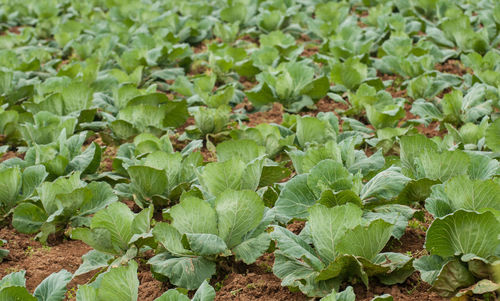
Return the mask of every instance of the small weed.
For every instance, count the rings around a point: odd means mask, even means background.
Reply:
[[[421,282],[421,281],[419,278],[418,281],[413,285],[411,289],[407,290],[408,295],[412,295],[416,290],[420,284]]]
[[[272,266],[268,264],[264,263],[260,264],[259,263],[259,267],[263,269],[265,272],[266,273],[272,273]]]
[[[247,285],[246,288],[249,289],[256,289],[256,287],[254,283],[251,283]]]
[[[67,299],[72,299],[76,298],[77,289],[76,287],[72,287],[69,291],[68,289],[66,296],[67,296]]]
[[[223,281],[218,281],[220,282],[215,283],[214,287],[215,291],[220,291],[222,289],[223,285]]]
[[[24,252],[26,257],[30,257],[31,256],[35,253],[35,249],[31,246],[28,246]]]
[[[8,274],[21,271],[21,269],[20,268],[16,266],[17,267],[9,267],[4,270],[6,274]]]
[[[239,289],[234,290],[230,292],[233,296],[236,296],[239,292],[243,290],[243,288],[239,288]]]
[[[408,222],[408,226],[413,229],[417,229],[425,232],[427,231],[427,227],[419,221],[414,219],[413,219]]]
[[[407,251],[406,254],[408,257],[413,257],[413,253],[411,251]]]

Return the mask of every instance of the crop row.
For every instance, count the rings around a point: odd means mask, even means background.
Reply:
[[[355,300],[352,283],[398,285],[418,270],[421,278],[443,297],[462,297],[475,294],[494,296],[499,288],[494,271],[500,269],[500,42],[500,3],[489,1],[366,0],[337,2],[304,0],[276,1],[234,0],[192,1],[58,0],[0,1],[0,118],[0,202],[0,223],[21,233],[34,235],[42,244],[63,237],[84,242],[94,249],[82,257],[84,263],[73,273],[63,270],[46,278],[32,294],[25,288],[25,270],[12,273],[0,280],[0,300],[62,300],[72,278],[94,271],[95,276],[76,291],[76,300],[138,300],[138,264],[146,264],[156,278],[174,287],[155,300],[214,300],[216,292],[210,284],[223,262],[252,264],[265,253],[274,253],[273,273],[288,287],[323,300]],[[429,223],[422,255],[386,251],[389,240],[400,240],[410,222]],[[255,122],[255,115],[271,116],[268,110],[279,102],[279,122]],[[305,223],[299,234],[291,231],[286,226],[297,221]],[[0,258],[8,257],[8,250],[0,250]]]

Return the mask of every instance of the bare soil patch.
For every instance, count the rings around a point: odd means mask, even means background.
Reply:
[[[54,246],[44,246],[39,242],[34,240],[34,236],[19,233],[10,227],[4,227],[0,232],[0,238],[7,240],[6,244],[3,248],[9,250],[9,254],[0,265],[0,279],[9,273],[26,270],[26,286],[28,290],[33,291],[39,283],[52,273],[65,269],[73,274],[76,271],[82,262],[81,256],[92,250],[89,246],[80,241],[66,240]],[[72,280],[67,287],[71,288],[84,283],[90,279],[92,275],[83,275]]]

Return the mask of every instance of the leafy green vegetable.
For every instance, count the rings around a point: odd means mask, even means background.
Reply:
[[[388,241],[391,236],[393,225],[380,219],[369,221],[362,219],[362,210],[354,204],[347,204],[329,208],[318,203],[309,209],[310,216],[307,225],[314,249],[300,236],[295,235],[284,228],[276,227],[271,236],[276,240],[279,250],[275,252],[276,259],[273,271],[282,281],[282,285],[298,287],[301,291],[309,296],[325,296],[333,289],[337,290],[342,281],[358,278],[367,286],[370,276],[377,276],[381,282],[388,284],[399,283],[405,280],[412,272],[412,259],[402,254],[394,253],[379,253]]]
[[[286,109],[292,112],[297,112],[307,106],[311,106],[328,92],[329,88],[329,83],[326,77],[315,77],[315,70],[304,62],[296,62],[282,63],[272,71],[264,71],[256,76],[260,84],[250,91],[245,93],[249,100],[256,106],[262,106],[276,101],[282,103]]]
[[[124,203],[116,202],[111,204],[106,208],[95,213],[90,222],[89,228],[76,228],[71,231],[71,239],[81,240],[90,246],[95,249],[84,255],[84,262],[80,267],[76,274],[82,274],[98,268],[107,266],[109,261],[114,258],[115,260],[110,265],[126,263],[138,255],[142,247],[147,246],[153,247],[156,245],[151,232],[151,222],[154,209],[152,206],[135,215]]]
[[[90,216],[110,204],[117,201],[117,197],[113,193],[109,184],[102,182],[93,182],[88,185],[80,180],[80,173],[74,173],[68,177],[61,177],[52,182],[44,182],[38,189],[39,200],[31,202],[23,202],[14,209],[12,224],[20,233],[36,233],[40,231],[39,237],[42,242],[45,242],[48,236],[53,233],[64,231],[65,227],[69,225],[76,227],[89,224]]]
[[[269,234],[265,230],[272,220],[266,213],[265,207],[263,202],[256,193],[248,190],[236,191],[227,189],[218,196],[213,203],[193,197],[187,197],[181,200],[179,204],[172,207],[167,213],[172,220],[171,224],[165,223],[158,223],[152,232],[154,236],[167,251],[159,254],[149,260],[154,272],[164,275],[175,285],[189,289],[197,289],[205,279],[210,278],[215,272],[217,258],[221,256],[225,257],[234,255],[236,259],[251,264],[269,248],[270,242]],[[188,266],[192,267],[186,270]]]
[[[493,213],[489,212],[478,213],[474,211],[459,210],[437,219],[432,223],[427,232],[425,247],[432,255],[419,258],[414,264],[415,268],[421,272],[423,280],[429,283],[442,295],[448,297],[454,296],[460,289],[473,285],[479,279],[489,278],[491,264],[499,257],[500,233],[500,223]]]
[[[9,213],[17,204],[32,197],[38,186],[44,181],[47,176],[44,166],[38,165],[31,166],[26,168],[22,171],[20,167],[16,166],[8,168],[1,168],[0,164],[0,213],[2,217]]]
[[[24,285],[26,281],[25,276],[26,273],[23,269],[23,271],[11,273],[3,277],[0,281],[0,298],[7,300],[35,300],[63,300],[66,292],[66,285],[72,280],[72,274],[66,270],[62,270],[56,273],[53,273],[43,280],[35,289],[33,296]]]

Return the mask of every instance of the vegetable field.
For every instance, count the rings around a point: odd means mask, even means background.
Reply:
[[[253,300],[270,301],[495,300],[500,297],[500,1],[492,0],[107,0],[0,0],[0,301],[96,301],[200,301]]]

